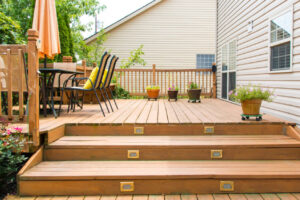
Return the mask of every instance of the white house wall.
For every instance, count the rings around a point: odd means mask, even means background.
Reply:
[[[107,32],[108,38],[104,45],[107,49],[111,49],[112,54],[115,54],[120,57],[120,61],[129,56],[131,50],[136,49],[142,44],[144,45],[144,57],[148,67],[155,63],[158,68],[196,68],[196,54],[215,54],[216,42],[216,0],[163,0],[163,1],[128,21]]]
[[[278,0],[274,1],[264,0],[251,0],[247,1],[237,0],[218,0],[217,5],[217,59],[218,69],[217,78],[218,88],[217,92],[219,99],[221,96],[221,49],[223,45],[233,40],[237,39],[237,85],[258,84],[265,88],[274,89],[276,95],[272,103],[263,102],[263,111],[286,119],[300,124],[300,1],[290,0]],[[292,72],[284,73],[269,73],[269,28],[270,18],[289,8],[293,8],[294,27],[293,32],[293,45]],[[253,20],[253,30],[248,33],[248,21]]]

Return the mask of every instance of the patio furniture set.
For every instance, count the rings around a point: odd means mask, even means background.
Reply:
[[[42,68],[38,70],[43,74],[40,81],[42,85],[41,90],[42,96],[41,101],[43,105],[44,115],[46,118],[47,114],[47,101],[52,112],[55,118],[60,115],[64,94],[65,94],[68,100],[68,106],[67,113],[71,110],[75,111],[76,106],[83,108],[83,104],[84,92],[93,91],[96,97],[100,107],[103,116],[105,116],[104,110],[103,110],[100,99],[97,93],[98,89],[99,90],[108,112],[114,111],[110,98],[111,97],[117,109],[118,107],[113,95],[110,85],[113,75],[116,64],[119,58],[114,55],[110,61],[107,71],[106,68],[109,59],[111,55],[105,52],[102,57],[99,66],[94,69],[89,77],[77,77],[84,73],[73,70],[71,70],[48,68]],[[57,113],[54,107],[54,97],[55,89],[54,85],[56,80],[55,78],[58,74],[58,82],[57,89],[60,93],[60,99],[58,112]],[[61,84],[61,76],[66,74],[70,76]],[[107,100],[110,106],[110,110],[107,104]],[[84,85],[82,82],[86,81]]]

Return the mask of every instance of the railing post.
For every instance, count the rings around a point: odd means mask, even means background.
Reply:
[[[217,82],[216,79],[217,81],[216,76],[216,71],[213,71],[213,98],[216,98],[217,96]]]
[[[153,73],[152,71],[153,75],[153,81],[152,85],[156,85],[156,66],[157,65],[153,64]]]
[[[84,77],[86,77],[87,76],[86,71],[86,60],[82,60],[82,65],[84,72]]]
[[[28,30],[28,80],[29,112],[29,133],[32,135],[33,139],[34,146],[39,146],[40,144],[39,127],[39,74],[38,76],[39,62],[38,51],[37,47],[38,33],[36,30],[32,29]]]

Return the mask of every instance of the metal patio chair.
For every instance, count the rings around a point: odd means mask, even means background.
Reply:
[[[106,100],[102,91],[100,88],[102,84],[102,81],[105,70],[107,63],[108,60],[110,56],[111,55],[106,52],[105,52],[102,57],[100,63],[97,75],[94,84],[90,77],[85,77],[81,78],[71,77],[66,80],[62,89],[62,95],[59,110],[59,114],[60,112],[63,99],[63,93],[64,91],[71,91],[70,96],[69,96],[67,92],[66,93],[66,95],[69,100],[68,110],[68,112],[70,107],[74,106],[73,109],[75,108],[75,104],[73,103],[78,103],[78,98],[74,98],[73,92],[77,92],[81,91],[84,97],[84,92],[90,91],[94,91],[96,97],[103,115],[105,118],[105,114],[102,107],[101,102],[99,98],[97,93],[97,89],[99,89],[107,109],[109,113],[110,112],[106,102]],[[85,87],[80,87],[78,86],[80,82],[80,81],[85,80],[90,81],[92,88],[88,89],[83,88]],[[73,85],[76,84],[76,86],[68,87],[67,88],[68,81],[72,81]],[[83,105],[83,98],[82,100],[82,107]]]

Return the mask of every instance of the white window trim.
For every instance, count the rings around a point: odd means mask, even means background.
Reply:
[[[237,62],[236,62],[236,66],[234,70],[230,70],[230,68],[227,64],[227,69],[226,71],[223,71],[223,65],[222,67],[223,61],[223,47],[226,46],[227,48],[227,61],[229,65],[229,56],[230,58],[229,51],[229,44],[234,41],[236,42],[235,55],[236,53],[236,60],[237,60],[238,41],[238,39],[234,39],[222,45],[221,50],[221,99],[226,100],[232,102],[229,99],[229,94],[228,96],[229,90],[229,76],[230,72],[235,72],[237,77]],[[222,92],[223,92],[222,88],[223,78],[223,73],[227,73],[227,97],[226,99],[222,97]],[[237,87],[237,78],[235,80],[235,84]]]
[[[289,7],[288,10],[285,6],[284,10],[283,10],[277,14],[269,18],[268,23],[269,23],[268,28],[268,69],[269,73],[274,74],[282,73],[286,73],[293,72],[293,49],[294,43],[293,45],[294,27],[294,14],[293,9],[294,11],[294,5],[292,4],[287,7]],[[271,43],[271,21],[276,18],[281,16],[289,12],[293,13],[292,14],[292,20],[291,29],[292,29],[290,38],[284,39],[283,40]],[[282,70],[272,71],[271,68],[271,47],[276,46],[287,42],[290,42],[290,68],[287,70]]]

